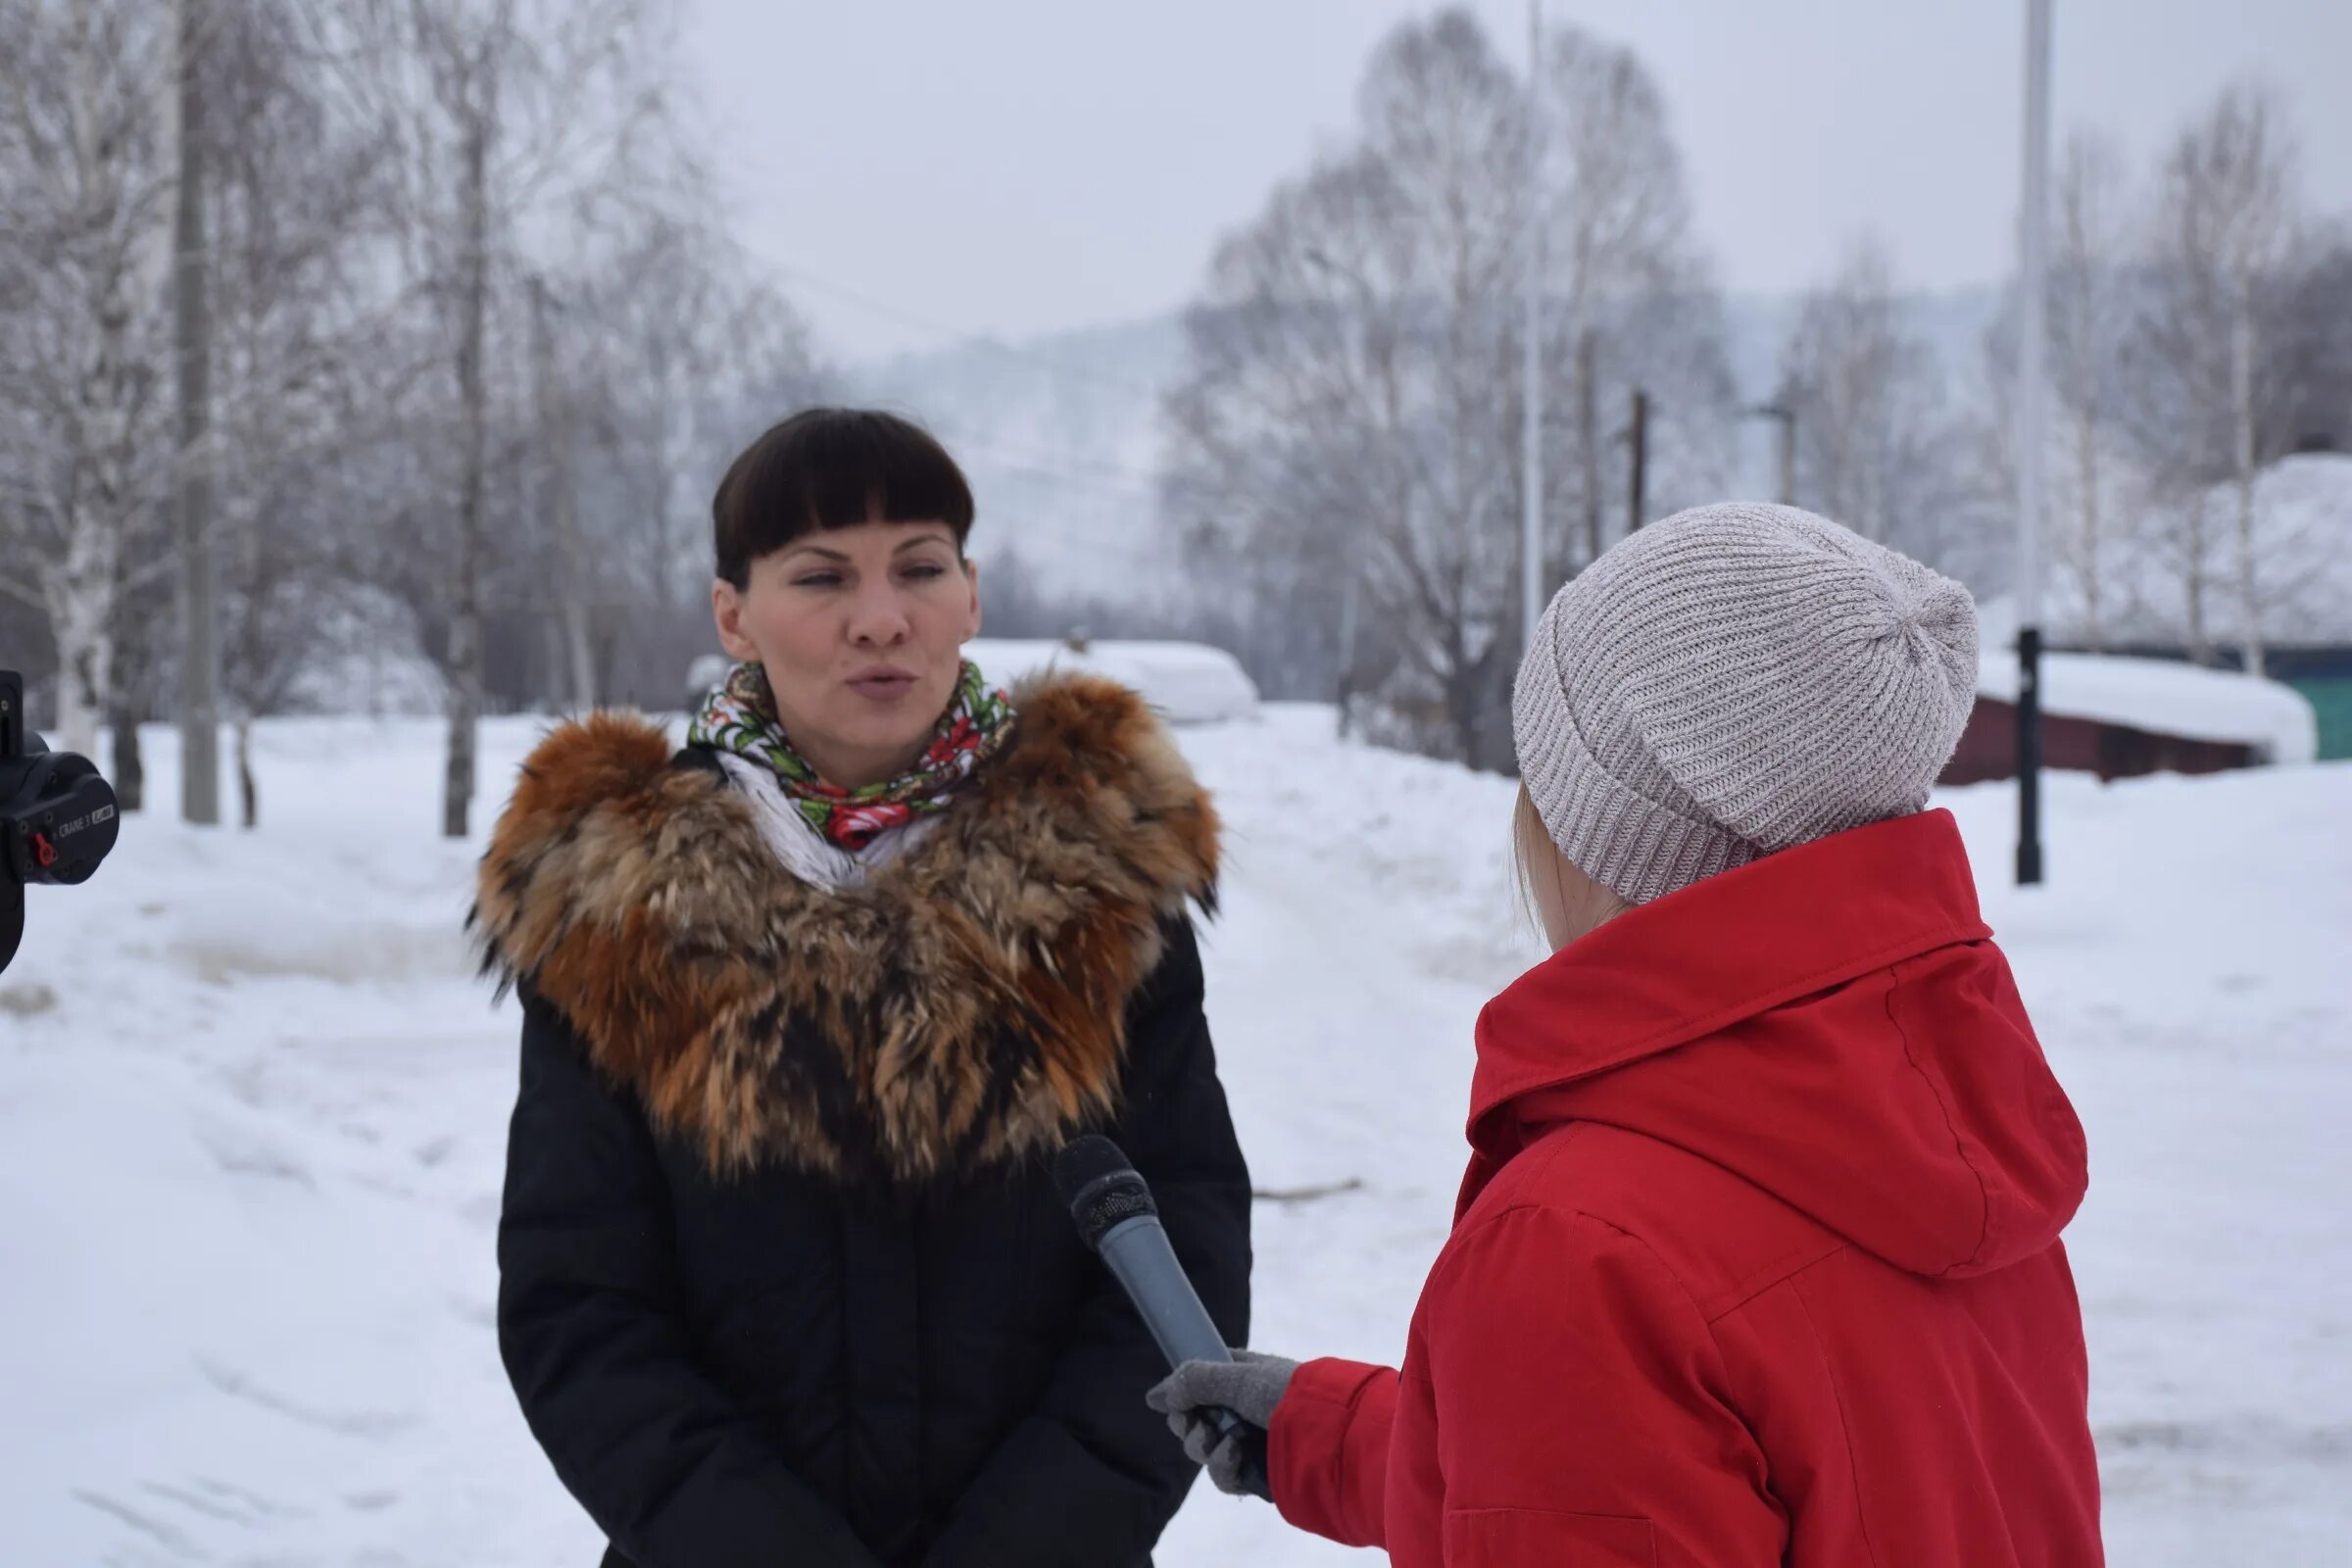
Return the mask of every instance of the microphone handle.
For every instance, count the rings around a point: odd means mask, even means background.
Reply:
[[[1245,1489],[1262,1500],[1272,1502],[1268,1464],[1268,1431],[1223,1407],[1206,1407],[1204,1412],[1221,1437],[1236,1439],[1240,1443],[1241,1454],[1238,1478]]]
[[[1131,1298],[1171,1369],[1188,1360],[1230,1361],[1229,1349],[1181,1266],[1156,1216],[1140,1213],[1111,1227],[1099,1242],[1100,1254]]]
[[[1230,1362],[1231,1352],[1177,1259],[1156,1215],[1140,1214],[1119,1222],[1102,1237],[1098,1250],[1134,1304],[1171,1369],[1191,1360]],[[1223,1407],[1207,1407],[1202,1413],[1223,1437],[1239,1437],[1244,1448],[1243,1481],[1260,1498],[1271,1498],[1266,1474],[1266,1430]]]

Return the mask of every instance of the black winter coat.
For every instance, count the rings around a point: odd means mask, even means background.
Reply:
[[[1212,891],[1214,816],[1148,714],[1119,689],[1077,680],[1020,694],[1020,731],[930,838],[858,893],[824,894],[783,876],[730,788],[710,769],[672,766],[657,730],[603,716],[556,733],[536,753],[485,858],[476,914],[491,963],[524,990],[522,1064],[499,1240],[501,1346],[526,1417],[563,1480],[613,1543],[606,1563],[651,1568],[1143,1565],[1194,1472],[1142,1395],[1165,1370],[1115,1282],[1079,1244],[1047,1175],[1052,1151],[1078,1129],[1108,1130],[1151,1182],[1177,1252],[1229,1341],[1248,1336],[1249,1189],[1203,1022],[1200,964],[1183,901]]]

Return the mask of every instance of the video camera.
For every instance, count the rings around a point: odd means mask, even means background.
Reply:
[[[26,883],[72,885],[86,881],[115,844],[120,831],[115,791],[86,758],[71,753],[53,753],[25,726],[22,678],[16,671],[0,670],[0,970],[12,960],[22,936]]]

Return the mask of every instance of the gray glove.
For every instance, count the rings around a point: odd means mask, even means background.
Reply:
[[[1228,1494],[1263,1496],[1263,1438],[1298,1362],[1246,1349],[1234,1349],[1232,1362],[1187,1361],[1146,1395],[1149,1407],[1164,1415],[1189,1457],[1205,1467],[1213,1485]],[[1257,1429],[1256,1433],[1220,1434],[1208,1412],[1222,1408]]]

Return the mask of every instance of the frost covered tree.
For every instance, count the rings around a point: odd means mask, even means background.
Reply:
[[[1806,295],[1782,358],[1782,381],[1795,417],[1796,499],[1870,537],[1965,575],[1979,545],[1981,478],[1972,462],[1967,425],[1948,392],[1947,373],[1934,346],[1914,328],[1894,285],[1891,265],[1882,244],[1867,237],[1854,246],[1832,282]]]
[[[447,684],[449,732],[442,813],[444,834],[465,837],[476,785],[476,733],[485,696],[485,599],[495,567],[491,529],[495,458],[494,427],[501,421],[494,354],[515,361],[521,276],[531,226],[553,222],[564,205],[611,178],[631,136],[660,106],[666,29],[657,0],[349,0],[337,19],[344,81],[360,116],[389,151],[390,217],[403,279],[428,310],[428,329],[454,401],[445,436],[454,452],[448,505],[423,514],[450,526],[422,530],[441,565],[439,659]]]
[[[585,617],[596,624],[597,685],[610,692],[617,674],[640,682],[623,695],[666,701],[693,656],[708,651],[708,484],[752,433],[816,396],[828,382],[800,313],[765,283],[717,219],[717,201],[689,162],[675,169],[657,206],[648,207],[643,184],[628,205],[598,213],[575,265],[556,275],[551,352],[567,385],[580,529],[592,548],[580,591],[590,601]],[[541,454],[552,460],[563,444],[548,439]]]
[[[1732,402],[1717,301],[1690,235],[1684,174],[1654,88],[1637,59],[1567,29],[1547,40],[1534,116],[1526,77],[1503,61],[1472,14],[1456,8],[1398,27],[1377,49],[1360,86],[1354,137],[1274,190],[1257,217],[1222,243],[1186,323],[1187,371],[1165,406],[1171,445],[1162,513],[1188,539],[1228,604],[1253,604],[1247,657],[1271,690],[1327,693],[1336,679],[1371,699],[1400,740],[1486,766],[1508,763],[1508,685],[1522,642],[1519,614],[1521,259],[1531,220],[1544,245],[1541,323],[1547,578],[1555,582],[1615,535],[1596,514],[1594,477],[1618,451],[1618,411],[1642,386],[1661,412],[1660,498],[1711,488],[1729,464]],[[1534,210],[1528,208],[1530,136],[1543,137]]]
[[[167,284],[171,255],[167,94],[173,37],[168,9],[127,0],[0,0],[0,533],[9,559],[30,564],[29,589],[11,572],[0,584],[30,599],[47,620],[59,654],[57,743],[87,754],[114,699],[118,605],[127,559],[156,549],[157,507],[170,473]]]
[[[2132,314],[2125,270],[2135,219],[2123,159],[2110,140],[2080,131],[2068,141],[2058,174],[2046,314],[2051,376],[2064,453],[2050,470],[2061,475],[2062,507],[2051,529],[2054,564],[2074,577],[2083,606],[2083,636],[2093,650],[2104,646],[2112,536],[2126,526],[2134,478],[2114,451],[2116,409]]]
[[[2294,259],[2301,227],[2297,153],[2283,109],[2275,96],[2259,87],[2237,86],[2225,91],[2178,139],[2163,167],[2147,254],[2133,367],[2140,386],[2135,427],[2142,450],[2169,486],[2157,543],[2180,586],[2190,650],[2209,658],[2215,639],[2214,598],[2229,601],[2248,669],[2263,668],[2262,609],[2267,590],[2259,559],[2254,512],[2257,467],[2280,451],[2274,416],[2283,391],[2264,329]],[[2234,483],[2238,505],[2228,526],[2218,529],[2203,492],[2222,479]]]

